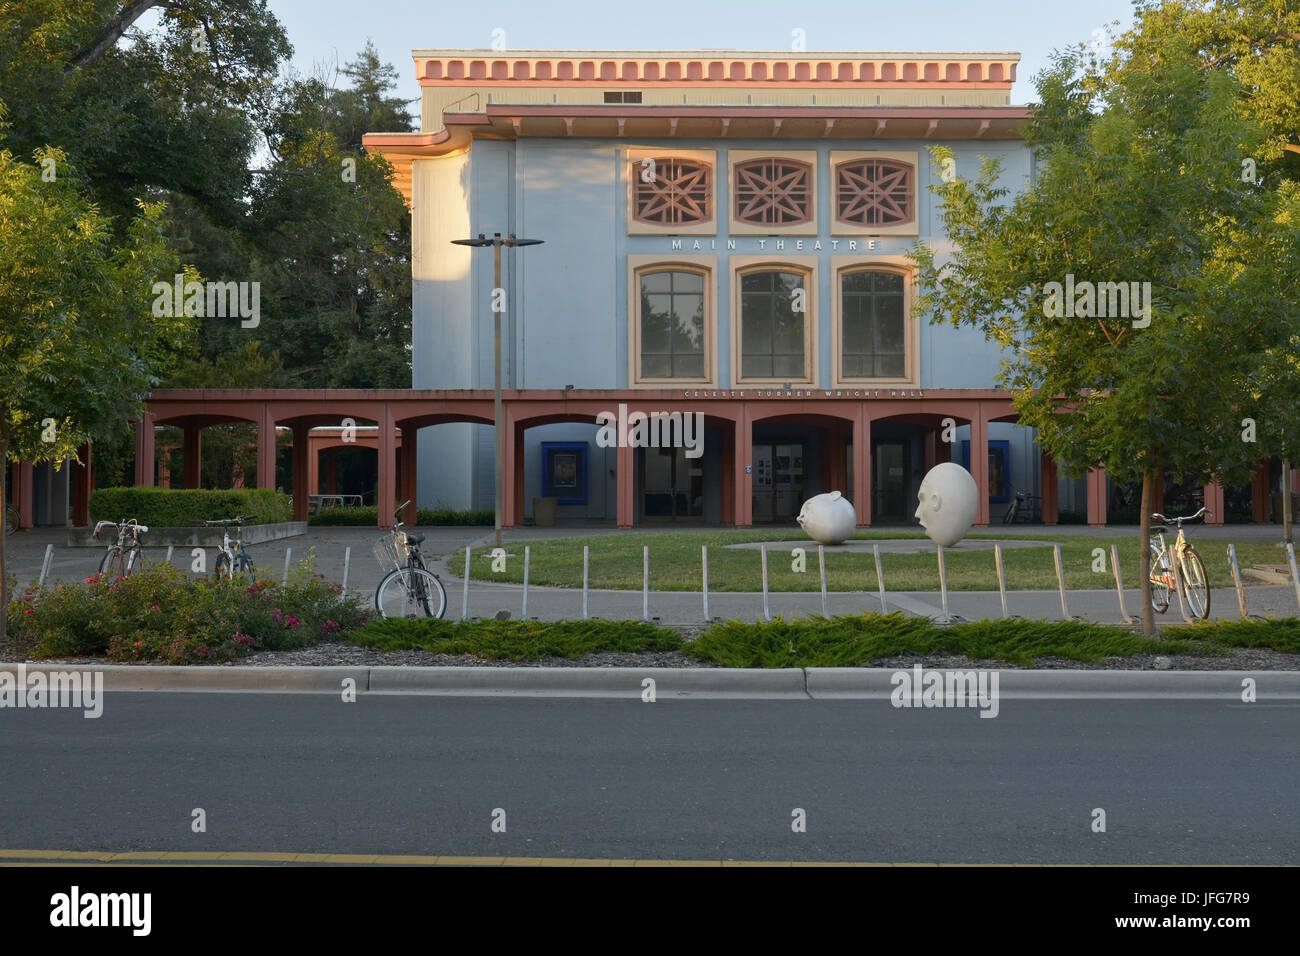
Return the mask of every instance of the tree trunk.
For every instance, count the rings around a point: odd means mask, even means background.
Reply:
[[[7,515],[4,523],[0,525],[0,599],[0,641],[7,640],[7,611],[10,595],[5,566],[5,556]],[[8,458],[8,433],[0,433],[0,514],[7,504]]]
[[[1288,460],[1283,460],[1282,465],[1282,518],[1284,538],[1284,543],[1293,543],[1293,523],[1291,481],[1291,468]]]
[[[163,0],[133,0],[120,10],[90,43],[74,57],[64,69],[65,76],[79,69],[83,69],[98,61],[124,34],[128,28],[146,12],[152,8],[163,5]]]
[[[1139,573],[1141,593],[1142,629],[1145,636],[1150,637],[1154,636],[1154,619],[1151,598],[1151,584],[1150,580],[1151,566],[1150,534],[1151,522],[1150,511],[1153,485],[1155,473],[1148,469],[1143,475],[1140,511],[1140,558]]]

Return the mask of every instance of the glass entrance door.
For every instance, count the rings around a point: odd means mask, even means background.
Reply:
[[[907,447],[903,442],[873,442],[872,455],[873,468],[872,473],[873,522],[907,523],[913,514],[908,508],[907,483]]]
[[[646,521],[703,520],[703,458],[686,458],[685,448],[646,448],[640,452],[642,467],[641,481],[643,516]]]
[[[801,443],[784,444],[754,444],[753,449],[753,520],[768,522],[793,520],[799,512],[804,498],[804,471],[803,448]]]

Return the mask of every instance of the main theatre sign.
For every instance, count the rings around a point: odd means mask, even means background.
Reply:
[[[718,239],[697,239],[671,238],[670,251],[732,251],[767,252],[818,252],[822,251],[841,252],[878,252],[877,239],[838,239],[761,237],[763,238],[725,239],[720,247]],[[744,242],[744,247],[738,247],[738,242]]]

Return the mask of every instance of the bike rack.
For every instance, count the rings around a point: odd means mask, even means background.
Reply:
[[[1002,612],[1003,619],[1009,618],[1006,591],[1004,570],[1000,542],[994,542],[994,549],[995,565],[998,581]]]
[[[873,544],[873,552],[876,572],[877,574],[879,596],[882,614],[888,613],[886,603],[885,588],[878,544]]]
[[[1111,561],[1116,585],[1116,589],[1121,618],[1126,625],[1134,625],[1139,622],[1130,616],[1126,609],[1123,591],[1122,578],[1117,545],[1111,544]]]

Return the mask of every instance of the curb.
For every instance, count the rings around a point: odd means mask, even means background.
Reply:
[[[974,668],[954,669],[925,668],[924,673],[997,673],[998,693],[1002,699],[1192,699],[1241,701],[1244,678],[1255,680],[1255,693],[1259,699],[1300,699],[1300,671],[1235,671],[1003,670]],[[808,695],[814,699],[889,699],[896,686],[892,676],[899,673],[910,674],[908,669],[810,668],[806,670]]]
[[[353,679],[358,695],[494,696],[641,699],[644,679],[654,679],[656,699],[889,699],[895,688],[894,674],[913,673],[903,669],[855,668],[720,669],[708,668],[418,667],[313,666],[309,667],[210,667],[110,665],[53,667],[42,665],[21,665],[28,682],[33,674],[57,673],[103,673],[103,690],[117,692],[296,693],[341,694],[344,679]],[[1005,699],[1189,699],[1240,701],[1245,677],[1253,679],[1259,699],[1300,700],[1300,671],[1176,671],[988,670],[998,675],[998,694]],[[2,663],[0,675],[10,675],[9,687],[18,685],[19,664]],[[926,673],[949,673],[955,671],[927,668]],[[980,674],[981,669],[967,668],[958,672]]]

